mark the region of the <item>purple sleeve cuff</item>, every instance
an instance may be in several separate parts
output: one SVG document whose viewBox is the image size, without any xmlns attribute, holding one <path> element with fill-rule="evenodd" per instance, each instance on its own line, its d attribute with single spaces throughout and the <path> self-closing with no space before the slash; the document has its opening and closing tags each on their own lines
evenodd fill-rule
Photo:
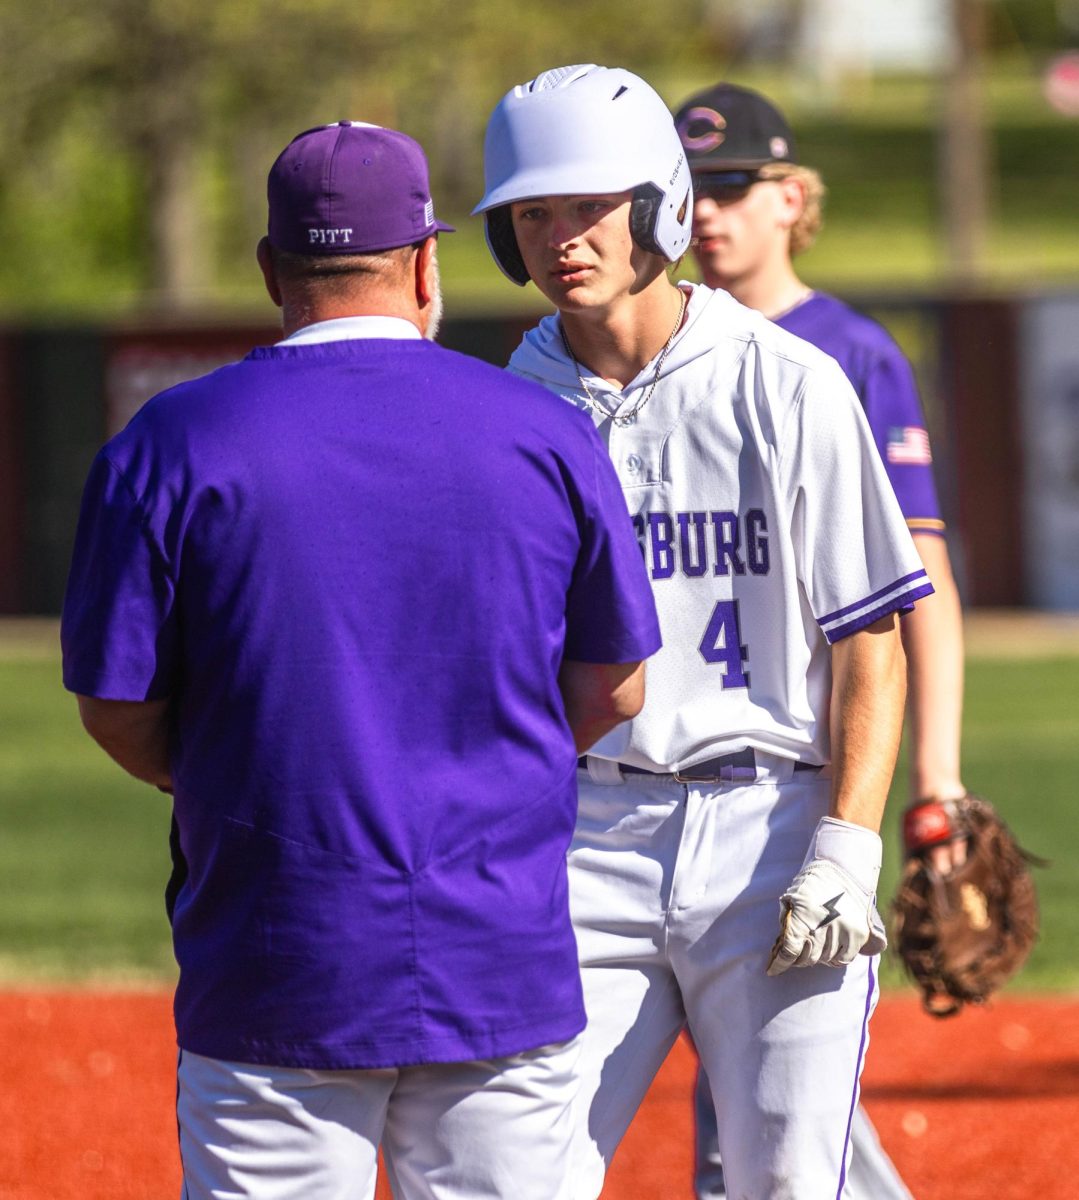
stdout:
<svg viewBox="0 0 1079 1200">
<path fill-rule="evenodd" d="M 932 594 L 934 590 L 924 570 L 920 570 L 904 577 L 857 602 L 818 619 L 819 624 L 829 643 L 833 644 L 892 612 L 904 613 L 910 611 L 917 600 Z"/>
</svg>

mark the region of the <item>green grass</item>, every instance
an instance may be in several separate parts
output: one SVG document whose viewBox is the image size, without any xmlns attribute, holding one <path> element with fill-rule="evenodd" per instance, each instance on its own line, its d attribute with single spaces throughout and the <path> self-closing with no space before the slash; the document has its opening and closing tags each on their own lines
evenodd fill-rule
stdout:
<svg viewBox="0 0 1079 1200">
<path fill-rule="evenodd" d="M 127 981 L 170 979 L 174 969 L 162 895 L 168 872 L 168 803 L 163 796 L 123 774 L 82 732 L 74 698 L 61 689 L 57 658 L 21 650 L 4 652 L 0 667 L 0 981 L 122 978 Z"/>
<path fill-rule="evenodd" d="M 122 774 L 80 730 L 74 699 L 61 689 L 53 624 L 42 622 L 27 636 L 0 638 L 0 982 L 168 981 L 175 976 L 161 894 L 168 874 L 168 804 L 164 797 Z M 1075 778 L 1079 772 L 1079 656 L 1018 659 L 975 657 L 968 660 L 963 773 L 968 787 L 992 800 L 1028 849 L 1052 859 L 1052 867 L 1036 873 L 1044 922 L 1042 938 L 1014 989 L 1079 990 L 1079 965 L 1073 951 L 1079 940 L 1079 826 L 1074 809 Z M 880 894 L 891 896 L 898 870 L 896 826 L 907 783 L 901 762 L 886 827 L 886 863 Z M 902 974 L 893 961 L 882 972 L 886 986 L 902 984 Z"/>
</svg>

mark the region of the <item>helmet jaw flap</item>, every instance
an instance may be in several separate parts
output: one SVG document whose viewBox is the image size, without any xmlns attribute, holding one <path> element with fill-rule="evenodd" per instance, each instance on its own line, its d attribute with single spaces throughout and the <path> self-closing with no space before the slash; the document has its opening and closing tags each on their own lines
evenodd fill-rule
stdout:
<svg viewBox="0 0 1079 1200">
<path fill-rule="evenodd" d="M 485 138 L 486 192 L 473 213 L 485 213 L 487 243 L 498 266 L 517 284 L 528 280 L 509 218 L 508 205 L 515 201 L 548 195 L 605 194 L 632 190 L 631 233 L 637 245 L 672 262 L 682 256 L 689 245 L 692 221 L 692 199 L 689 167 L 669 110 L 657 93 L 641 78 L 623 69 L 586 65 L 552 70 L 508 92 L 492 114 Z"/>
<path fill-rule="evenodd" d="M 688 233 L 683 239 L 683 229 L 692 226 L 692 199 L 691 186 L 687 179 L 686 188 L 680 204 L 676 206 L 676 196 L 665 194 L 653 183 L 642 184 L 635 190 L 630 215 L 631 237 L 641 248 L 672 261 L 682 256 L 689 242 Z M 670 246 L 679 247 L 674 253 L 669 251 Z"/>
<path fill-rule="evenodd" d="M 510 206 L 507 204 L 485 211 L 485 236 L 488 247 L 497 265 L 510 280 L 520 286 L 524 286 L 529 282 L 530 276 L 523 259 L 513 228 Z"/>
</svg>

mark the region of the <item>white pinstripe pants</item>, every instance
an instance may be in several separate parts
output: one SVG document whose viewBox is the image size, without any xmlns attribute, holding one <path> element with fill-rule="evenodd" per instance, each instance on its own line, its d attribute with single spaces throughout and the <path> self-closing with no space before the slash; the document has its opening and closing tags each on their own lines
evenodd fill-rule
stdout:
<svg viewBox="0 0 1079 1200">
<path fill-rule="evenodd" d="M 720 1143 L 731 1200 L 835 1200 L 844 1193 L 850 1126 L 876 993 L 876 961 L 861 956 L 851 967 L 794 969 L 772 979 L 764 971 L 778 928 L 778 899 L 800 867 L 813 830 L 828 806 L 829 782 L 810 773 L 792 774 L 790 762 L 768 758 L 751 785 L 683 785 L 631 774 L 609 786 L 579 772 L 580 814 L 570 858 L 571 906 L 578 940 L 589 1025 L 582 1036 L 581 1083 L 578 1095 L 572 1172 L 574 1200 L 595 1200 L 607 1165 L 677 1034 L 687 1023 L 714 1087 Z M 689 1137 L 689 1111 L 685 1126 L 671 1135 Z"/>
</svg>

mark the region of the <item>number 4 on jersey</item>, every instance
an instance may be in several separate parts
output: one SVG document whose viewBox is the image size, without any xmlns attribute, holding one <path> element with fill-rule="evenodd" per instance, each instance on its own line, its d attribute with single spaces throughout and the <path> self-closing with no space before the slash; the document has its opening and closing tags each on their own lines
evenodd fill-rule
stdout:
<svg viewBox="0 0 1079 1200">
<path fill-rule="evenodd" d="M 742 644 L 739 623 L 738 600 L 721 600 L 716 604 L 699 647 L 700 652 L 708 664 L 718 664 L 723 668 L 722 689 L 749 687 L 748 648 Z"/>
</svg>

